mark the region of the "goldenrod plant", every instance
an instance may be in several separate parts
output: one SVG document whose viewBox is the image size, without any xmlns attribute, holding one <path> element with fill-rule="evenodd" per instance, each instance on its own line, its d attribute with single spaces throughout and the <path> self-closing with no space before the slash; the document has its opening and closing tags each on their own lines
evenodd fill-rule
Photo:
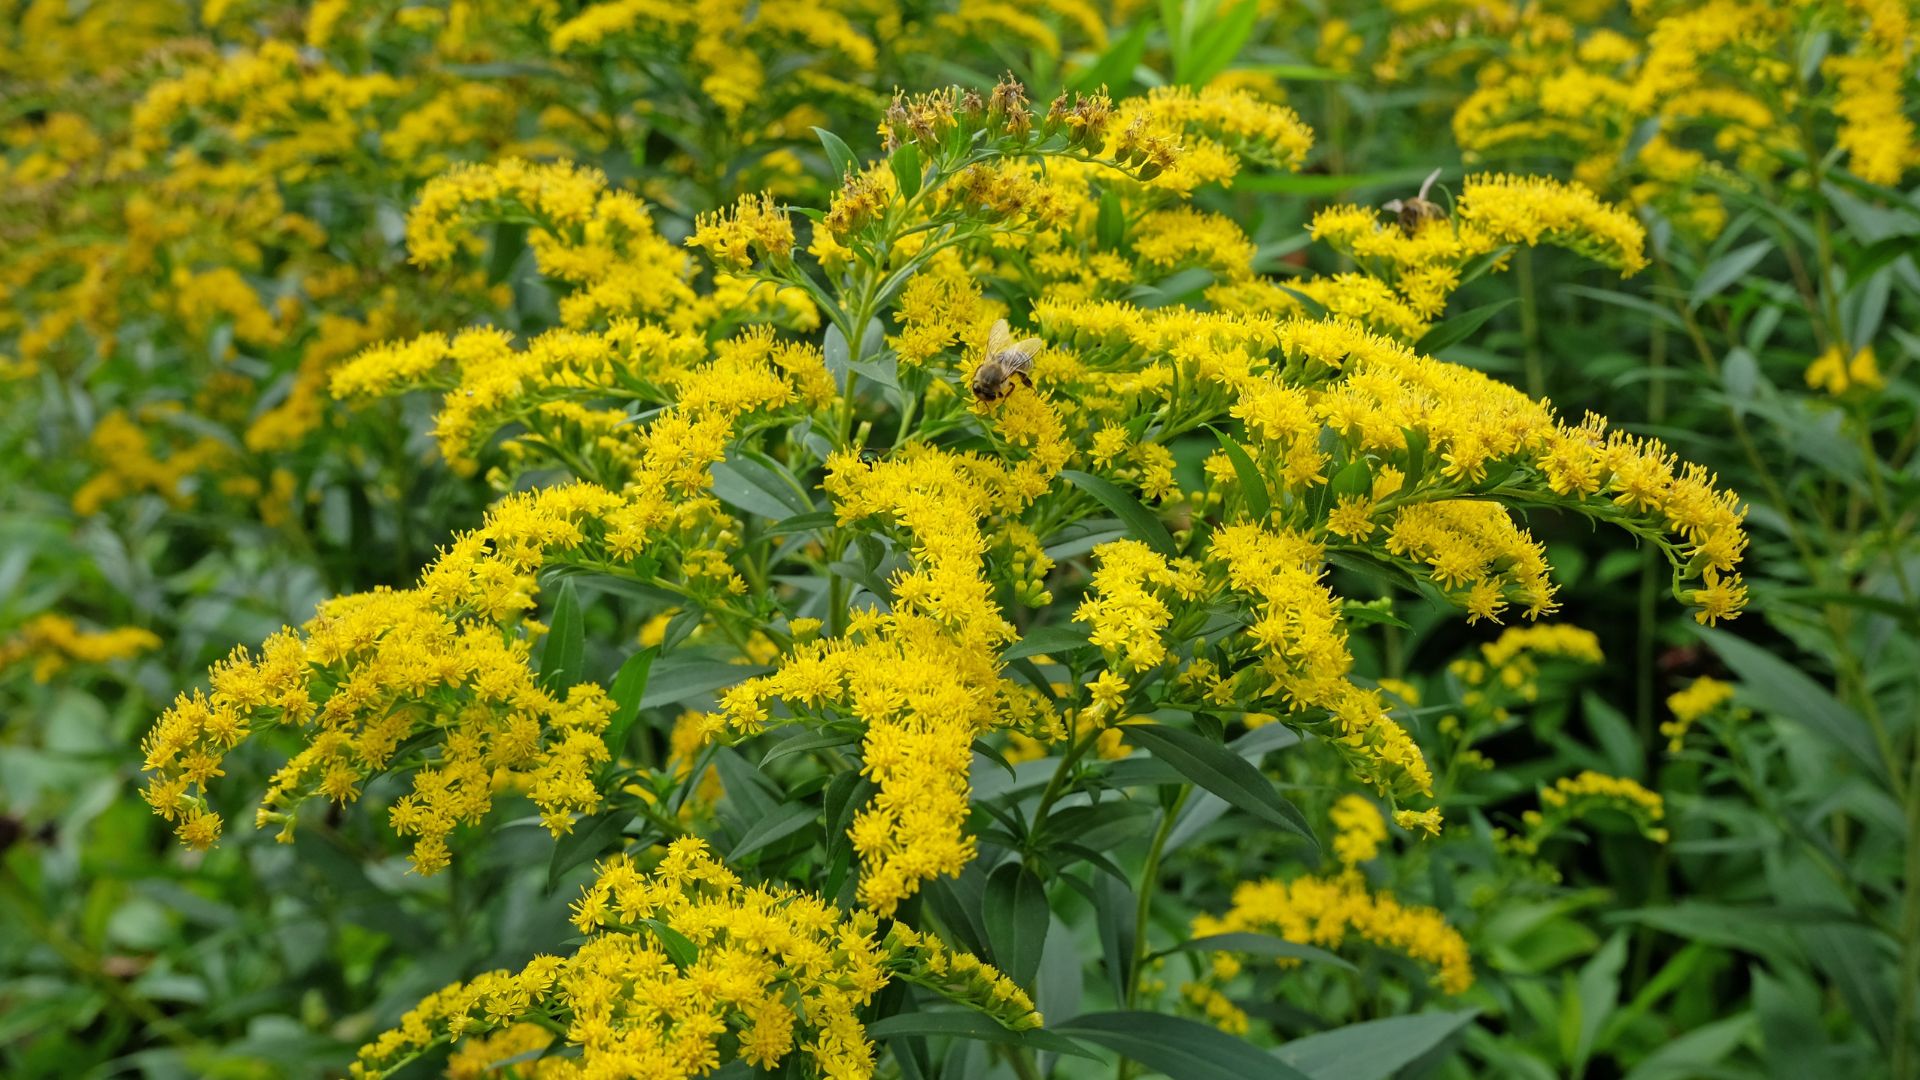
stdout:
<svg viewBox="0 0 1920 1080">
<path fill-rule="evenodd" d="M 28 1076 L 1287 1078 L 1920 1075 L 1920 773 L 1915 352 L 1915 13 L 1905 1 L 1268 4 L 1262 0 L 970 3 L 396 0 L 0 0 L 0 999 L 0 1073 Z"/>
</svg>

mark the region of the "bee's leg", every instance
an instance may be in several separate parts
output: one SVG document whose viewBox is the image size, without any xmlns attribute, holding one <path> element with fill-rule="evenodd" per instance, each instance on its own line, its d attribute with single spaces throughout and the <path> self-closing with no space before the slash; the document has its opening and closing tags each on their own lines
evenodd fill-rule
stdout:
<svg viewBox="0 0 1920 1080">
<path fill-rule="evenodd" d="M 1019 371 L 1014 373 L 1020 380 L 1023 384 L 1029 388 L 1033 387 L 1033 382 L 1029 374 L 1024 371 Z"/>
</svg>

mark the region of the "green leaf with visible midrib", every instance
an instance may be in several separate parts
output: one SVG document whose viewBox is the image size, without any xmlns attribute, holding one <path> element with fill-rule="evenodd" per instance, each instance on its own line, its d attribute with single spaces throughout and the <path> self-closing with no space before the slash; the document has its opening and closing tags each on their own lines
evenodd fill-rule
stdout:
<svg viewBox="0 0 1920 1080">
<path fill-rule="evenodd" d="M 1271 511 L 1270 492 L 1254 461 L 1245 449 L 1222 432 L 1209 426 L 1208 430 L 1212 432 L 1235 471 L 1243 499 L 1246 503 L 1250 513 L 1255 519 L 1265 519 Z"/>
<path fill-rule="evenodd" d="M 1726 631 L 1697 626 L 1693 629 L 1739 678 L 1755 708 L 1797 722 L 1834 743 L 1866 767 L 1884 783 L 1890 779 L 1886 761 L 1880 755 L 1869 726 L 1859 713 L 1848 707 L 1801 670 L 1764 649 Z"/>
<path fill-rule="evenodd" d="M 837 185 L 854 168 L 855 158 L 851 150 L 844 140 L 831 131 L 816 126 L 812 128 L 822 145 L 827 157 L 831 175 L 830 179 Z"/>
<path fill-rule="evenodd" d="M 1415 350 L 1422 354 L 1433 355 L 1468 338 L 1495 315 L 1509 306 L 1517 302 L 1517 298 L 1511 297 L 1470 309 L 1431 327 L 1415 345 Z"/>
<path fill-rule="evenodd" d="M 994 962 L 1018 985 L 1031 988 L 1040 963 L 1042 949 L 1051 918 L 1044 885 L 1034 874 L 1018 861 L 1010 861 L 994 869 L 987 879 L 984 896 L 983 911 Z"/>
<path fill-rule="evenodd" d="M 604 735 L 604 740 L 615 763 L 624 749 L 630 731 L 637 718 L 647 687 L 653 662 L 658 652 L 656 648 L 650 647 L 629 657 L 622 664 L 615 677 L 610 693 L 615 707 Z"/>
<path fill-rule="evenodd" d="M 1688 305 L 1690 309 L 1696 309 L 1707 300 L 1728 288 L 1754 268 L 1773 248 L 1773 240 L 1759 240 L 1727 253 L 1705 268 L 1696 279 L 1689 296 Z"/>
<path fill-rule="evenodd" d="M 1353 964 L 1329 951 L 1266 934 L 1247 932 L 1231 932 L 1191 939 L 1164 952 L 1190 951 L 1199 952 L 1235 952 L 1315 962 L 1350 970 L 1357 970 Z"/>
<path fill-rule="evenodd" d="M 1057 1033 L 1043 1029 L 1016 1032 L 1006 1028 L 984 1014 L 968 1011 L 909 1012 L 885 1018 L 866 1025 L 866 1036 L 875 1041 L 891 1038 L 917 1036 L 943 1036 L 1029 1047 L 1035 1050 L 1088 1058 L 1096 1056 L 1078 1043 Z"/>
<path fill-rule="evenodd" d="M 1123 1010 L 1081 1016 L 1054 1026 L 1055 1032 L 1098 1044 L 1176 1080 L 1250 1080 L 1264 1077 L 1273 1080 L 1309 1080 L 1313 1079 L 1237 1037 L 1195 1020 L 1152 1012 Z"/>
<path fill-rule="evenodd" d="M 1357 1023 L 1292 1040 L 1276 1050 L 1276 1056 L 1316 1080 L 1386 1080 L 1397 1070 L 1420 1058 L 1470 1022 L 1478 1014 L 1472 1010 L 1453 1012 L 1422 1013 Z"/>
<path fill-rule="evenodd" d="M 548 690 L 563 694 L 565 689 L 582 681 L 585 645 L 583 619 L 573 581 L 567 580 L 562 584 L 549 626 L 541 662 L 540 683 Z"/>
<path fill-rule="evenodd" d="M 1123 521 L 1136 538 L 1145 542 L 1162 555 L 1172 557 L 1177 556 L 1177 548 L 1163 523 L 1136 499 L 1106 479 L 1076 470 L 1063 470 L 1061 476 L 1099 501 Z"/>
<path fill-rule="evenodd" d="M 1045 654 L 1063 653 L 1090 647 L 1089 633 L 1085 628 L 1066 626 L 1056 627 L 1040 627 L 1028 631 L 1024 637 L 1008 646 L 1001 654 L 1002 660 L 1008 661 Z"/>
<path fill-rule="evenodd" d="M 1277 793 L 1271 781 L 1252 764 L 1224 746 L 1192 732 L 1156 724 L 1128 724 L 1120 727 L 1124 737 L 1197 785 L 1265 821 L 1295 833 L 1317 846 L 1316 838 L 1301 812 Z"/>
</svg>

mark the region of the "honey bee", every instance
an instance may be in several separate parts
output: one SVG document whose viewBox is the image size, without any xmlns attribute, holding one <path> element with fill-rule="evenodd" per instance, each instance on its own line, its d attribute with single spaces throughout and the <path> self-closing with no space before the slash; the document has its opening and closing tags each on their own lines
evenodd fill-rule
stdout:
<svg viewBox="0 0 1920 1080">
<path fill-rule="evenodd" d="M 1000 318 L 991 328 L 985 359 L 974 373 L 970 387 L 978 401 L 987 402 L 1000 400 L 1012 392 L 1012 381 L 1016 378 L 1031 388 L 1032 360 L 1044 343 L 1038 338 L 1031 337 L 1014 342 L 1006 320 Z"/>
<path fill-rule="evenodd" d="M 1409 237 L 1414 236 L 1426 222 L 1447 220 L 1448 215 L 1445 209 L 1427 198 L 1433 185 L 1442 173 L 1442 168 L 1436 168 L 1426 178 L 1415 197 L 1405 200 L 1395 199 L 1383 204 L 1383 209 L 1396 213 L 1401 230 Z"/>
</svg>

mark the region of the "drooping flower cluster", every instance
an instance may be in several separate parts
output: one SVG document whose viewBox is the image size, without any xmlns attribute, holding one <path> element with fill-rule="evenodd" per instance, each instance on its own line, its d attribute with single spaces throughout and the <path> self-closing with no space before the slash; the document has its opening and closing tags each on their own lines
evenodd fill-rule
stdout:
<svg viewBox="0 0 1920 1080">
<path fill-rule="evenodd" d="M 1560 778 L 1540 792 L 1540 809 L 1526 811 L 1522 816 L 1522 832 L 1514 837 L 1496 834 L 1512 850 L 1523 855 L 1536 855 L 1544 843 L 1578 821 L 1602 810 L 1618 811 L 1630 818 L 1643 836 L 1657 843 L 1666 843 L 1669 831 L 1660 824 L 1665 816 L 1664 799 L 1635 780 L 1586 770 L 1574 776 Z"/>
<path fill-rule="evenodd" d="M 1340 205 L 1318 212 L 1310 225 L 1315 237 L 1353 256 L 1371 275 L 1356 281 L 1317 286 L 1308 294 L 1335 310 L 1403 337 L 1413 337 L 1442 312 L 1470 263 L 1480 257 L 1496 257 L 1507 245 L 1566 247 L 1631 276 L 1646 266 L 1644 229 L 1625 211 L 1602 201 L 1588 188 L 1539 176 L 1468 175 L 1451 214 L 1389 222 L 1375 208 Z M 1367 286 L 1390 285 L 1394 292 L 1382 297 L 1367 291 Z M 1373 312 L 1370 301 L 1384 300 L 1383 311 Z M 1414 321 L 1399 312 L 1404 305 Z"/>
<path fill-rule="evenodd" d="M 528 663 L 534 633 L 519 619 L 533 604 L 534 574 L 549 548 L 579 546 L 589 523 L 617 520 L 623 508 L 619 497 L 587 485 L 573 485 L 511 500 L 497 507 L 485 527 L 460 538 L 424 576 L 418 589 L 382 590 L 329 600 L 298 632 L 289 628 L 267 639 L 257 654 L 242 647 L 211 672 L 211 693 L 182 694 L 143 741 L 149 802 L 192 847 L 208 847 L 218 836 L 223 822 L 204 797 L 227 755 L 259 730 L 282 725 L 308 732 L 309 744 L 276 772 L 256 817 L 259 825 L 279 824 L 280 838 L 290 840 L 300 804 L 319 796 L 341 805 L 358 799 L 369 777 L 388 770 L 412 769 L 413 789 L 394 803 L 388 816 L 396 833 L 414 838 L 413 861 L 423 874 L 441 869 L 451 856 L 446 839 L 457 826 L 480 821 L 493 802 L 496 781 L 519 775 L 555 836 L 570 830 L 574 814 L 593 810 L 602 800 L 594 768 L 609 755 L 601 736 L 613 705 L 596 684 L 553 689 L 539 685 Z M 432 750 L 400 750 L 422 734 Z"/>
<path fill-rule="evenodd" d="M 1403 904 L 1389 893 L 1372 891 L 1353 874 L 1330 876 L 1303 875 L 1290 881 L 1275 879 L 1244 882 L 1235 889 L 1231 908 L 1218 916 L 1199 914 L 1191 926 L 1195 938 L 1244 931 L 1266 933 L 1297 943 L 1337 950 L 1356 940 L 1405 955 L 1432 968 L 1434 985 L 1448 994 L 1464 993 L 1474 982 L 1468 946 L 1460 934 L 1432 907 Z M 1243 960 L 1231 953 L 1217 953 L 1209 976 L 1216 980 L 1229 980 L 1246 968 Z M 1283 958 L 1276 962 L 1282 966 L 1299 965 L 1300 961 Z"/>
</svg>

